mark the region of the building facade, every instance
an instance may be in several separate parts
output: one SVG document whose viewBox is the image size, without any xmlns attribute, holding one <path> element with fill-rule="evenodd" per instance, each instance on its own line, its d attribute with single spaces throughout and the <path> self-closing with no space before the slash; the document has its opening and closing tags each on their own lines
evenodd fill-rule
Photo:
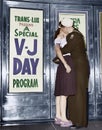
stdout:
<svg viewBox="0 0 102 130">
<path fill-rule="evenodd" d="M 19 122 L 17 123 L 26 122 L 40 122 L 49 121 L 53 120 L 55 113 L 55 106 L 54 87 L 56 70 L 57 66 L 52 61 L 53 57 L 55 56 L 53 38 L 54 31 L 57 29 L 59 20 L 64 17 L 69 17 L 73 19 L 76 27 L 82 32 L 85 37 L 86 44 L 87 48 L 87 52 L 90 64 L 90 74 L 88 94 L 89 100 L 88 102 L 89 106 L 89 120 L 98 120 L 102 119 L 102 0 L 76 0 L 59 0 L 24 0 L 1 0 L 0 3 L 0 123 L 11 123 Z"/>
</svg>

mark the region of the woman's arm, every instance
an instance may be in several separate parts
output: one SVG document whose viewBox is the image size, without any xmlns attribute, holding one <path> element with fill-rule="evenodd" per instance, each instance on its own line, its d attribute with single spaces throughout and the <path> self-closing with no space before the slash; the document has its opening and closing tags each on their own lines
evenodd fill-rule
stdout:
<svg viewBox="0 0 102 130">
<path fill-rule="evenodd" d="M 61 61 L 66 69 L 66 71 L 68 74 L 71 70 L 70 66 L 68 65 L 63 56 L 61 52 L 59 44 L 56 44 L 55 47 L 55 51 L 57 56 Z"/>
</svg>

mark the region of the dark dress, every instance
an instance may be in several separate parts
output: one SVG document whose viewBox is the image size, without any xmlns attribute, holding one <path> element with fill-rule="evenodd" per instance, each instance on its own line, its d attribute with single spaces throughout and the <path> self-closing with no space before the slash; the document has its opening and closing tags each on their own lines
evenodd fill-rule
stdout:
<svg viewBox="0 0 102 130">
<path fill-rule="evenodd" d="M 74 66 L 72 60 L 71 56 L 67 55 L 68 56 L 64 56 L 64 57 L 68 64 L 71 68 L 71 72 L 69 73 L 67 73 L 65 68 L 62 62 L 60 60 L 60 62 L 57 69 L 56 77 L 55 86 L 55 90 L 54 94 L 55 96 L 59 96 L 64 95 L 64 96 L 75 95 L 76 91 L 76 87 L 75 74 Z"/>
<path fill-rule="evenodd" d="M 71 95 L 68 99 L 68 105 L 69 119 L 72 120 L 73 124 L 78 125 L 76 126 L 81 126 L 86 127 L 88 123 L 87 116 L 88 116 L 87 109 L 87 91 L 89 78 L 90 70 L 89 64 L 86 52 L 85 44 L 83 36 L 81 33 L 75 30 L 67 36 L 67 40 L 68 44 L 65 45 L 61 50 L 63 54 L 68 53 L 68 52 L 71 53 L 72 59 L 74 63 L 76 76 L 76 80 L 77 90 L 76 95 L 72 96 Z"/>
</svg>

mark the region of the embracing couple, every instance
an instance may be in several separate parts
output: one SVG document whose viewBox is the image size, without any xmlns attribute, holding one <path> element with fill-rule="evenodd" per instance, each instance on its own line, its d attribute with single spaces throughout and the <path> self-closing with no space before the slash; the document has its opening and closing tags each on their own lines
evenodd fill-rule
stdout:
<svg viewBox="0 0 102 130">
<path fill-rule="evenodd" d="M 73 25 L 73 20 L 72 20 L 68 18 L 64 18 L 59 22 L 58 29 L 55 31 L 54 40 L 56 56 L 53 60 L 53 62 L 58 64 L 56 75 L 55 85 L 55 89 L 54 93 L 56 101 L 56 111 L 55 124 L 57 124 L 61 126 L 62 127 L 69 127 L 73 128 L 74 127 L 76 128 L 87 127 L 88 123 L 88 119 L 87 104 L 88 106 L 87 98 L 87 94 L 89 78 L 90 70 L 89 63 L 86 51 L 86 46 L 83 35 L 82 34 L 79 30 L 75 29 Z"/>
</svg>

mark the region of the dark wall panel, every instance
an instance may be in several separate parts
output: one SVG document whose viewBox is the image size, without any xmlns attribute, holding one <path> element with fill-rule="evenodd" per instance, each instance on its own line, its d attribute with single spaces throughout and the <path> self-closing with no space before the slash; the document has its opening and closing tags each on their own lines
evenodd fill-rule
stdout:
<svg viewBox="0 0 102 130">
<path fill-rule="evenodd" d="M 2 89 L 1 82 L 1 45 L 2 47 L 1 37 L 2 33 L 1 35 L 2 30 L 1 29 L 2 25 L 1 27 L 2 23 L 1 25 L 2 21 L 2 1 L 0 1 L 0 122 L 1 120 L 1 115 L 2 117 L 1 112 L 1 108 L 2 106 L 1 97 L 2 99 L 1 94 L 1 87 Z"/>
<path fill-rule="evenodd" d="M 95 87 L 96 103 L 96 118 L 101 119 L 102 119 L 102 7 L 100 6 L 95 6 L 94 9 L 94 15 L 95 13 L 94 17 L 95 15 L 94 20 L 94 32 L 95 44 L 94 48 L 95 54 L 94 53 L 95 63 Z"/>
</svg>

